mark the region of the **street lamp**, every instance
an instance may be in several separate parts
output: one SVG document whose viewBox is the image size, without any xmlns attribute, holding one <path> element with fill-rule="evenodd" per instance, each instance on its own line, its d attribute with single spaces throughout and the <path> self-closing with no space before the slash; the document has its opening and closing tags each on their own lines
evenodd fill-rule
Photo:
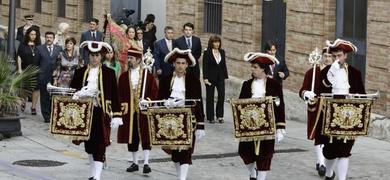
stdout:
<svg viewBox="0 0 390 180">
<path fill-rule="evenodd" d="M 10 59 L 12 58 L 12 59 L 14 58 L 15 46 L 15 24 L 16 8 L 16 4 L 15 0 L 10 0 L 9 9 L 9 14 L 8 31 L 7 49 L 7 53 Z"/>
</svg>

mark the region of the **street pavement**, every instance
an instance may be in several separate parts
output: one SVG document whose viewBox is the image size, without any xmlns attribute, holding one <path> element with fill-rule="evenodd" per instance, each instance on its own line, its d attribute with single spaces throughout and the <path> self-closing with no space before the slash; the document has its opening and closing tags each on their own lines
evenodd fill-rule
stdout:
<svg viewBox="0 0 390 180">
<path fill-rule="evenodd" d="M 56 138 L 49 135 L 48 124 L 43 123 L 42 116 L 30 116 L 28 106 L 25 113 L 26 119 L 21 120 L 23 135 L 6 139 L 0 140 L 0 180 L 23 180 L 27 179 L 42 180 L 86 179 L 90 176 L 88 162 L 83 144 L 76 146 L 68 140 Z M 229 104 L 225 102 L 225 124 L 212 124 L 206 123 L 206 136 L 196 143 L 196 148 L 193 157 L 193 164 L 189 169 L 188 180 L 249 180 L 247 170 L 237 153 L 238 141 L 234 140 L 231 108 Z M 315 157 L 313 147 L 313 142 L 306 139 L 306 125 L 303 120 L 298 121 L 287 119 L 287 135 L 281 143 L 276 145 L 276 152 L 273 159 L 271 169 L 267 176 L 267 180 L 315 180 L 323 179 L 318 176 L 314 168 L 315 164 Z M 125 179 L 142 180 L 168 180 L 177 179 L 175 169 L 170 157 L 157 147 L 153 148 L 151 154 L 151 164 L 152 172 L 148 175 L 142 175 L 142 163 L 139 172 L 131 173 L 125 172 L 132 158 L 131 153 L 127 152 L 126 144 L 116 144 L 116 129 L 111 133 L 112 145 L 107 148 L 107 166 L 102 173 L 102 179 L 119 180 Z M 390 142 L 367 137 L 359 137 L 354 146 L 350 160 L 348 179 L 355 180 L 383 180 L 390 179 Z M 46 160 L 62 162 L 63 165 L 51 167 L 33 167 L 16 165 L 12 163 L 21 160 Z M 143 159 L 142 150 L 138 155 Z M 290 109 L 295 107 L 285 107 Z"/>
</svg>

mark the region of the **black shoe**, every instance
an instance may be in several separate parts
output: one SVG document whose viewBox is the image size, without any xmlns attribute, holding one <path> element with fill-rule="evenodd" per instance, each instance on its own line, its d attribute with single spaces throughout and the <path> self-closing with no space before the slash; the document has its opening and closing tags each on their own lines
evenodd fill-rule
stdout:
<svg viewBox="0 0 390 180">
<path fill-rule="evenodd" d="M 91 177 L 87 179 L 90 180 L 97 180 L 93 178 L 95 177 Z"/>
<path fill-rule="evenodd" d="M 316 167 L 316 169 L 318 173 L 319 176 L 321 177 L 325 176 L 326 171 L 326 167 L 323 165 L 319 165 L 317 162 Z"/>
<path fill-rule="evenodd" d="M 325 176 L 325 180 L 333 180 L 334 179 L 336 175 L 334 171 L 332 177 L 329 177 Z"/>
<path fill-rule="evenodd" d="M 213 118 L 212 120 L 208 120 L 210 124 L 215 124 L 216 122 Z"/>
<path fill-rule="evenodd" d="M 139 170 L 139 166 L 137 164 L 133 163 L 130 167 L 125 170 L 128 172 L 140 171 Z"/>
<path fill-rule="evenodd" d="M 250 179 L 248 180 L 256 180 L 257 178 L 250 177 Z"/>
<path fill-rule="evenodd" d="M 143 173 L 146 174 L 150 173 L 152 171 L 149 165 L 147 164 L 145 164 L 143 168 Z"/>
<path fill-rule="evenodd" d="M 31 115 L 37 115 L 36 109 L 31 108 Z"/>
</svg>

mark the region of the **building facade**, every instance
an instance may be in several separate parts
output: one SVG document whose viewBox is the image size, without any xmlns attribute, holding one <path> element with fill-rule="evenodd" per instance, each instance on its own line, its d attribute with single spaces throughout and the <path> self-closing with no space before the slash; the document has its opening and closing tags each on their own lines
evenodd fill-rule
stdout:
<svg viewBox="0 0 390 180">
<path fill-rule="evenodd" d="M 246 52 L 255 51 L 260 51 L 267 38 L 275 38 L 281 44 L 285 43 L 279 58 L 284 58 L 290 72 L 290 77 L 282 83 L 284 88 L 298 93 L 305 71 L 310 68 L 308 61 L 308 54 L 316 47 L 321 48 L 325 46 L 325 41 L 340 38 L 348 39 L 358 45 L 359 53 L 350 57 L 351 64 L 361 70 L 367 91 L 372 92 L 379 90 L 381 95 L 374 108 L 375 112 L 386 115 L 390 115 L 390 63 L 389 59 L 390 49 L 390 37 L 388 33 L 390 29 L 390 19 L 387 13 L 390 6 L 390 1 L 382 0 L 337 0 L 237 0 L 167 0 L 167 25 L 171 25 L 178 29 L 186 22 L 193 22 L 195 26 L 195 34 L 200 36 L 204 47 L 206 47 L 208 39 L 212 33 L 209 33 L 209 24 L 204 22 L 212 21 L 221 31 L 213 31 L 222 37 L 222 44 L 226 52 L 229 75 L 241 79 L 249 79 L 249 64 L 243 62 L 243 56 Z M 214 20 L 220 10 L 222 16 L 218 22 Z M 283 16 L 285 7 L 285 22 L 279 20 L 279 16 Z M 274 37 L 270 36 L 270 32 L 277 32 Z M 286 31 L 279 31 L 284 27 Z M 210 11 L 210 4 L 213 4 Z"/>
<path fill-rule="evenodd" d="M 59 23 L 64 22 L 70 24 L 70 35 L 75 37 L 77 41 L 80 39 L 81 33 L 89 28 L 89 21 L 93 16 L 103 22 L 103 12 L 110 12 L 110 1 L 104 0 L 16 0 L 16 27 L 24 25 L 24 15 L 29 14 L 35 14 L 34 23 L 40 26 L 42 36 L 47 31 L 52 31 L 56 33 Z M 0 23 L 5 26 L 8 24 L 9 14 L 8 16 L 9 0 L 2 0 L 0 6 L 1 10 Z M 100 23 L 101 28 L 104 23 Z"/>
</svg>

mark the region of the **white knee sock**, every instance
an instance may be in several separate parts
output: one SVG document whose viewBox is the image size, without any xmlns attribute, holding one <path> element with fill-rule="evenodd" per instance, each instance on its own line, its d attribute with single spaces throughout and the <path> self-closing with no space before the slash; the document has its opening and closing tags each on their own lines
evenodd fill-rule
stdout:
<svg viewBox="0 0 390 180">
<path fill-rule="evenodd" d="M 174 163 L 176 170 L 178 179 L 179 178 L 180 179 L 181 174 L 180 167 L 180 163 Z"/>
<path fill-rule="evenodd" d="M 334 167 L 335 163 L 336 165 L 337 159 L 331 159 L 333 160 L 327 159 L 325 159 L 326 173 L 325 175 L 328 177 L 332 177 L 333 175 Z"/>
<path fill-rule="evenodd" d="M 94 162 L 95 166 L 95 170 L 94 179 L 99 180 L 100 180 L 102 170 L 103 166 L 103 162 L 97 161 Z"/>
<path fill-rule="evenodd" d="M 95 173 L 95 166 L 93 156 L 92 154 L 88 154 L 88 156 L 90 167 L 90 177 L 94 177 Z"/>
<path fill-rule="evenodd" d="M 144 165 L 147 164 L 149 164 L 149 160 L 150 150 L 144 150 Z"/>
<path fill-rule="evenodd" d="M 250 177 L 255 178 L 256 178 L 256 176 L 255 163 L 251 163 L 246 165 L 248 170 L 250 174 Z"/>
<path fill-rule="evenodd" d="M 180 165 L 180 180 L 186 180 L 189 167 L 189 164 L 184 164 Z"/>
<path fill-rule="evenodd" d="M 322 152 L 323 145 L 316 145 L 315 147 L 315 151 L 317 159 L 317 163 L 320 165 L 325 165 L 324 162 L 325 159 Z"/>
<path fill-rule="evenodd" d="M 338 179 L 341 180 L 346 180 L 348 170 L 349 162 L 349 158 L 339 158 L 338 161 L 337 166 L 338 172 L 337 170 L 338 174 L 336 175 L 338 175 Z"/>
<path fill-rule="evenodd" d="M 266 179 L 267 171 L 256 171 L 258 172 L 257 176 L 257 180 L 265 180 Z"/>
<path fill-rule="evenodd" d="M 133 164 L 134 162 L 137 166 L 138 164 L 138 159 L 137 152 L 132 152 L 133 160 Z"/>
</svg>

